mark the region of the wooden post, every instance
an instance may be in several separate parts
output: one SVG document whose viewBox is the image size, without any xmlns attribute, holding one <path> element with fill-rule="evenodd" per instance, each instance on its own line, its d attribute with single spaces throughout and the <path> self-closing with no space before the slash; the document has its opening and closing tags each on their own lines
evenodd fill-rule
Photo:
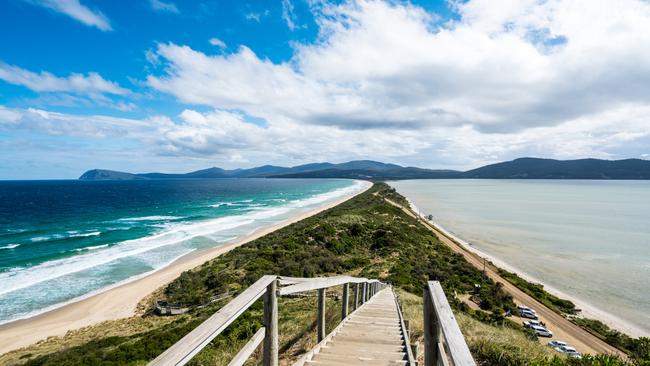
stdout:
<svg viewBox="0 0 650 366">
<path fill-rule="evenodd" d="M 365 303 L 366 297 L 366 284 L 365 282 L 361 284 L 361 304 Z"/>
<path fill-rule="evenodd" d="M 356 283 L 354 285 L 354 293 L 353 306 L 353 310 L 357 310 L 357 309 L 359 305 L 359 285 L 360 284 Z"/>
<path fill-rule="evenodd" d="M 349 306 L 349 283 L 345 283 L 343 286 L 342 310 L 342 320 L 346 318 L 348 314 Z"/>
<path fill-rule="evenodd" d="M 278 366 L 279 363 L 278 358 L 279 345 L 278 344 L 278 318 L 277 293 L 276 295 L 278 280 L 275 280 L 268 285 L 264 296 L 264 317 L 265 336 L 263 344 L 263 366 Z"/>
<path fill-rule="evenodd" d="M 318 289 L 318 317 L 317 321 L 318 331 L 318 342 L 321 342 L 325 337 L 325 299 L 326 301 L 325 293 L 325 289 Z"/>
<path fill-rule="evenodd" d="M 424 366 L 433 366 L 437 365 L 439 356 L 438 351 L 439 334 L 437 321 L 433 307 L 432 299 L 427 286 L 424 291 L 423 301 L 424 315 Z"/>
</svg>

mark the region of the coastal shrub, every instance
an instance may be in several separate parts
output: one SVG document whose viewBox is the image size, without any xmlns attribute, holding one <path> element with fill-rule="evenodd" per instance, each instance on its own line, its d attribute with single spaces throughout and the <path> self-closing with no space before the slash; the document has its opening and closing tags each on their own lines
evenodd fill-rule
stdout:
<svg viewBox="0 0 650 366">
<path fill-rule="evenodd" d="M 559 313 L 571 314 L 576 314 L 578 310 L 576 309 L 575 304 L 568 300 L 562 299 L 545 291 L 543 285 L 530 282 L 513 273 L 499 268 L 498 273 L 520 289 L 553 310 Z"/>
<path fill-rule="evenodd" d="M 627 352 L 632 359 L 644 365 L 650 365 L 650 338 L 642 337 L 636 339 L 627 335 L 612 329 L 600 321 L 591 319 L 574 317 L 571 320 L 577 324 L 591 331 L 609 344 L 614 346 Z"/>
</svg>

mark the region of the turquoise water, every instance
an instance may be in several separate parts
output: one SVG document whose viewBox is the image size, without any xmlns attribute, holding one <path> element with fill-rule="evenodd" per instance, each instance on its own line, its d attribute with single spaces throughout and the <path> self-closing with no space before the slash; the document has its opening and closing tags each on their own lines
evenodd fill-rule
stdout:
<svg viewBox="0 0 650 366">
<path fill-rule="evenodd" d="M 272 225 L 295 215 L 323 205 L 361 189 L 365 183 L 351 180 L 304 179 L 233 179 L 193 180 L 116 181 L 104 182 L 60 181 L 0 181 L 0 323 L 28 316 L 163 267 L 180 257 L 193 251 L 224 245 L 265 226 Z"/>
<path fill-rule="evenodd" d="M 545 180 L 420 180 L 391 182 L 396 189 L 410 199 L 422 213 L 433 215 L 435 222 L 481 251 L 506 263 L 517 270 L 571 297 L 620 319 L 638 334 L 650 335 L 650 181 L 573 181 Z"/>
</svg>

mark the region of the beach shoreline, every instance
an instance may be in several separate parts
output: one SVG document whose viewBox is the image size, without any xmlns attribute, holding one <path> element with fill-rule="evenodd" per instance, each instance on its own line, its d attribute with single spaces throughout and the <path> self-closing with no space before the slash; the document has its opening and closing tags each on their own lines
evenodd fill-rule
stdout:
<svg viewBox="0 0 650 366">
<path fill-rule="evenodd" d="M 425 214 L 423 214 L 411 200 L 407 199 L 412 211 L 418 214 L 421 218 L 429 223 L 439 231 L 467 251 L 487 260 L 494 266 L 513 273 L 529 282 L 541 284 L 546 292 L 563 299 L 573 302 L 580 311 L 578 317 L 594 319 L 602 322 L 613 329 L 634 337 L 641 337 L 648 336 L 647 332 L 626 321 L 587 302 L 570 295 L 547 284 L 522 270 L 500 259 L 477 248 L 473 245 L 454 234 L 438 223 L 428 220 Z"/>
<path fill-rule="evenodd" d="M 31 317 L 17 320 L 0 325 L 0 355 L 35 343 L 53 336 L 63 336 L 68 331 L 100 323 L 104 321 L 126 318 L 136 315 L 137 306 L 143 298 L 175 279 L 183 272 L 192 269 L 233 249 L 294 223 L 338 205 L 372 188 L 372 182 L 361 181 L 364 186 L 359 190 L 307 211 L 297 213 L 282 221 L 269 226 L 259 228 L 249 234 L 221 246 L 189 253 L 175 260 L 168 265 L 157 270 L 144 274 L 126 282 L 108 287 L 99 292 L 73 300 L 60 306 Z"/>
</svg>

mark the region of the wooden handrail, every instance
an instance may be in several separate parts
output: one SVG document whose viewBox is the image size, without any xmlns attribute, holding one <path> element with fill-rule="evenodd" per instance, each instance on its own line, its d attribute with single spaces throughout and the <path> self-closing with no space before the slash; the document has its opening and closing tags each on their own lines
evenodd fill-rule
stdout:
<svg viewBox="0 0 650 366">
<path fill-rule="evenodd" d="M 315 290 L 342 285 L 349 283 L 378 283 L 378 280 L 370 280 L 363 278 L 358 278 L 346 276 L 338 276 L 334 277 L 323 277 L 308 279 L 304 281 L 296 281 L 296 279 L 292 279 L 293 283 L 280 289 L 279 295 L 283 296 L 294 293 L 299 292 Z M 281 277 L 281 284 L 283 283 Z"/>
<path fill-rule="evenodd" d="M 177 342 L 148 364 L 151 366 L 168 366 L 172 365 L 179 366 L 184 365 L 192 359 L 195 355 L 224 330 L 257 300 L 265 293 L 267 287 L 277 279 L 277 276 L 266 275 L 261 278 L 238 296 Z"/>
<path fill-rule="evenodd" d="M 265 337 L 265 328 L 261 327 L 249 341 L 235 356 L 227 366 L 242 366 L 247 361 L 250 356 L 260 344 L 261 344 Z"/>
<path fill-rule="evenodd" d="M 344 285 L 344 293 L 347 295 L 346 286 L 351 283 L 355 284 L 355 298 L 354 311 L 358 305 L 356 301 L 364 303 L 385 285 L 379 281 L 347 276 L 307 278 L 284 277 L 272 275 L 265 275 L 214 314 L 148 364 L 151 366 L 182 366 L 188 362 L 254 303 L 264 295 L 264 327 L 259 330 L 236 356 L 231 362 L 232 365 L 241 365 L 262 342 L 263 344 L 263 366 L 278 366 L 278 319 L 277 296 L 286 295 L 304 291 L 318 290 L 319 296 L 318 316 L 319 342 L 325 335 L 325 289 L 329 287 Z M 348 311 L 348 295 L 344 297 L 346 301 L 342 306 L 342 318 L 346 318 Z M 359 288 L 363 289 L 363 296 L 359 298 L 357 294 Z"/>
<path fill-rule="evenodd" d="M 460 366 L 476 366 L 468 347 L 457 323 L 448 301 L 440 284 L 438 281 L 429 281 L 424 290 L 424 316 L 425 366 L 447 365 Z"/>
</svg>

